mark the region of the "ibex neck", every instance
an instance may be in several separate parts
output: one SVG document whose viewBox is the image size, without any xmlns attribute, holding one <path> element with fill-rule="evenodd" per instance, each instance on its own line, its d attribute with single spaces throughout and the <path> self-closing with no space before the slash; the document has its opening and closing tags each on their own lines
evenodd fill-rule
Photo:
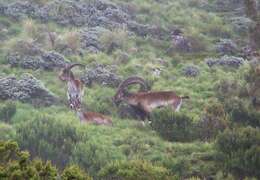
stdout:
<svg viewBox="0 0 260 180">
<path fill-rule="evenodd" d="M 84 119 L 84 114 L 81 109 L 78 109 L 76 112 L 77 115 L 80 120 L 81 123 L 85 118 Z"/>
<path fill-rule="evenodd" d="M 71 80 L 75 80 L 75 78 L 72 72 L 70 72 L 68 76 L 68 79 Z"/>
</svg>

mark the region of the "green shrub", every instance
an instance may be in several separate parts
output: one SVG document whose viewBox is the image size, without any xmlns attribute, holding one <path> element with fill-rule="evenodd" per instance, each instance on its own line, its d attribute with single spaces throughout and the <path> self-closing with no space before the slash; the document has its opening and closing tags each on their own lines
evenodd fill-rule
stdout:
<svg viewBox="0 0 260 180">
<path fill-rule="evenodd" d="M 2 104 L 0 104 L 0 121 L 3 121 L 7 123 L 10 122 L 11 118 L 15 115 L 16 111 L 16 106 L 14 102 L 8 101 Z"/>
<path fill-rule="evenodd" d="M 68 167 L 67 167 L 64 169 L 61 178 L 62 176 L 62 180 L 91 180 L 93 179 L 89 176 L 78 167 L 78 166 L 73 165 Z"/>
<path fill-rule="evenodd" d="M 76 133 L 76 125 L 70 120 L 57 118 L 57 119 L 51 116 L 38 116 L 34 118 L 23 123 L 19 123 L 17 126 L 17 140 L 20 145 L 23 149 L 28 149 L 33 157 L 37 156 L 42 158 L 46 160 L 51 159 L 54 163 L 60 167 L 64 167 L 68 163 L 70 159 L 70 155 L 71 155 L 76 143 L 82 139 L 82 135 Z"/>
<path fill-rule="evenodd" d="M 52 166 L 50 162 L 43 163 L 42 161 L 38 160 L 30 161 L 30 155 L 28 152 L 20 151 L 20 150 L 16 142 L 0 142 L 0 179 L 20 180 L 25 179 L 44 179 L 55 180 L 57 177 L 57 169 L 53 166 Z"/>
<path fill-rule="evenodd" d="M 206 140 L 210 140 L 215 138 L 218 134 L 220 132 L 224 131 L 228 126 L 228 121 L 227 116 L 224 109 L 223 105 L 217 101 L 213 100 L 210 100 L 206 106 L 204 110 L 204 113 L 202 119 L 199 123 L 200 131 L 199 130 L 201 139 Z"/>
<path fill-rule="evenodd" d="M 125 49 L 127 45 L 128 35 L 127 31 L 124 29 L 115 29 L 117 30 L 110 31 L 103 34 L 102 35 L 100 38 L 101 44 L 102 42 L 103 47 L 107 53 L 111 53 L 113 51 L 118 48 L 121 49 Z"/>
<path fill-rule="evenodd" d="M 130 161 L 126 161 L 114 162 L 108 165 L 101 170 L 99 174 L 100 178 L 105 180 L 110 179 L 115 179 L 134 180 L 138 179 L 147 180 L 161 180 L 159 179 L 168 180 L 172 179 L 170 180 L 178 179 L 173 176 L 171 176 L 169 171 L 165 168 L 160 166 L 156 166 L 148 162 L 139 160 L 134 160 Z"/>
<path fill-rule="evenodd" d="M 76 30 L 71 30 L 67 32 L 66 32 L 57 38 L 54 33 L 48 35 L 53 36 L 53 42 L 50 43 L 54 43 L 52 45 L 56 51 L 61 52 L 65 50 L 63 49 L 69 48 L 73 53 L 77 52 L 80 48 L 80 35 L 78 31 Z"/>
<path fill-rule="evenodd" d="M 224 172 L 229 172 L 240 178 L 247 176 L 254 176 L 260 178 L 260 174 L 259 170 L 260 164 L 260 132 L 258 128 L 246 127 L 247 128 L 242 128 L 230 130 L 226 130 L 221 134 L 218 137 L 216 141 L 217 159 L 221 168 L 222 168 Z"/>
<path fill-rule="evenodd" d="M 239 91 L 241 88 L 238 83 L 237 81 L 228 79 L 223 79 L 216 83 L 216 84 L 214 88 L 217 94 L 218 99 L 223 102 L 224 101 L 233 96 L 237 96 L 239 95 Z"/>
<path fill-rule="evenodd" d="M 29 0 L 29 2 L 36 3 L 42 5 L 48 4 L 47 3 L 51 0 Z"/>
<path fill-rule="evenodd" d="M 237 98 L 231 98 L 225 102 L 225 107 L 226 111 L 230 114 L 230 118 L 232 122 L 237 123 L 243 125 L 249 125 L 255 127 L 260 127 L 260 112 L 257 111 L 250 106 L 248 104 L 246 100 Z"/>
<path fill-rule="evenodd" d="M 3 140 L 1 141 L 6 140 L 10 140 L 15 138 L 15 130 L 11 125 L 3 123 L 0 123 L 0 141 Z"/>
<path fill-rule="evenodd" d="M 249 95 L 251 98 L 255 98 L 256 100 L 255 104 L 253 101 L 254 108 L 260 110 L 260 105 L 259 101 L 260 97 L 260 85 L 259 87 L 260 81 L 260 61 L 256 59 L 251 62 L 250 65 L 250 69 L 247 75 L 246 74 L 246 78 Z"/>
<path fill-rule="evenodd" d="M 184 141 L 184 142 L 193 140 L 194 139 L 195 129 L 192 123 L 192 118 L 191 118 L 184 114 L 180 113 L 175 113 L 170 109 L 165 108 L 167 109 L 157 110 L 151 114 L 152 128 L 156 131 L 164 138 L 170 141 Z"/>
<path fill-rule="evenodd" d="M 52 165 L 50 161 L 44 162 L 40 159 L 36 159 L 30 160 L 30 153 L 20 150 L 17 143 L 9 141 L 5 142 L 0 141 L 0 179 L 7 180 L 22 180 L 26 179 L 49 180 L 53 180 L 60 179 L 60 176 L 56 167 Z M 61 176 L 61 180 L 92 180 L 86 173 L 81 170 L 76 166 L 71 166 L 64 169 Z"/>
</svg>

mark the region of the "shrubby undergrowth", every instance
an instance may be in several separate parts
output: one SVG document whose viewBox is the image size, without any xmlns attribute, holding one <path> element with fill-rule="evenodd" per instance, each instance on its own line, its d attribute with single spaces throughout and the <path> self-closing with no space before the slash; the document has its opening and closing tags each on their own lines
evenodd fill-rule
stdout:
<svg viewBox="0 0 260 180">
<path fill-rule="evenodd" d="M 20 79 L 22 74 L 29 73 L 39 80 L 49 92 L 53 92 L 61 102 L 48 107 L 34 106 L 39 101 L 0 101 L 0 141 L 15 140 L 23 150 L 28 150 L 31 155 L 20 151 L 16 143 L 0 142 L 0 174 L 10 179 L 28 179 L 32 177 L 46 179 L 91 179 L 85 172 L 89 173 L 94 179 L 107 179 L 111 178 L 124 179 L 227 179 L 259 178 L 259 125 L 260 121 L 259 108 L 259 55 L 254 58 L 247 45 L 247 31 L 250 30 L 250 40 L 256 31 L 242 10 L 243 0 L 235 4 L 237 12 L 233 12 L 234 1 L 176 0 L 157 1 L 153 0 L 112 0 L 112 3 L 102 0 L 98 1 L 38 0 L 19 1 L 15 0 L 6 1 L 0 0 L 0 81 L 10 76 Z M 150 116 L 151 124 L 142 125 L 139 120 L 120 118 L 117 107 L 112 103 L 112 98 L 120 81 L 132 75 L 141 76 L 148 82 L 151 90 L 174 90 L 178 96 L 190 96 L 189 100 L 184 100 L 179 113 L 167 108 L 157 109 Z M 72 69 L 77 78 L 87 73 L 96 72 L 92 65 L 97 64 L 101 67 L 113 67 L 113 71 L 103 75 L 117 75 L 107 84 L 102 81 L 86 83 L 83 109 L 87 111 L 95 111 L 112 117 L 113 127 L 96 126 L 80 123 L 75 114 L 66 107 L 66 84 L 58 80 L 59 69 L 69 62 L 81 63 L 87 65 L 87 72 L 82 69 Z M 2 159 L 3 149 L 15 154 L 15 159 Z M 9 97 L 21 97 L 21 91 L 15 90 Z M 31 92 L 29 88 L 22 86 L 23 92 Z M 3 83 L 3 87 L 13 87 L 8 83 Z M 227 12 L 221 12 L 221 5 Z M 44 160 L 35 160 L 35 156 Z M 2 6 L 12 4 L 9 8 Z M 254 54 L 260 53 L 258 48 Z M 238 29 L 244 33 L 237 33 Z M 51 160 L 52 164 L 46 160 Z"/>
</svg>

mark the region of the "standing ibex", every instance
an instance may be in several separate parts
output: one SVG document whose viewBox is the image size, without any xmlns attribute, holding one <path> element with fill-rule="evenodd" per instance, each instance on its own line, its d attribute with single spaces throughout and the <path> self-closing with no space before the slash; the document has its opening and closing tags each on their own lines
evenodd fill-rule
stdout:
<svg viewBox="0 0 260 180">
<path fill-rule="evenodd" d="M 136 107 L 142 110 L 147 116 L 151 113 L 153 109 L 161 107 L 169 106 L 175 111 L 179 111 L 180 108 L 182 104 L 182 100 L 185 99 L 189 99 L 189 97 L 187 96 L 182 97 L 175 95 L 177 94 L 173 91 L 149 91 L 145 92 L 129 93 L 126 90 L 129 85 L 134 84 L 140 84 L 143 89 L 147 89 L 146 83 L 145 82 L 142 78 L 138 77 L 130 77 L 124 81 L 120 84 L 116 93 L 113 99 L 114 102 L 117 106 L 120 102 L 124 101 L 128 104 L 132 106 Z"/>
<path fill-rule="evenodd" d="M 85 66 L 81 64 L 73 64 L 65 67 L 61 72 L 59 76 L 60 80 L 68 82 L 67 83 L 67 95 L 70 107 L 72 109 L 75 111 L 81 122 L 86 122 L 93 123 L 99 125 L 103 124 L 104 125 L 112 125 L 112 122 L 110 118 L 98 113 L 94 112 L 84 112 L 81 110 L 82 102 L 82 98 L 84 94 L 84 86 L 80 79 L 75 78 L 71 69 L 76 66 Z"/>
<path fill-rule="evenodd" d="M 68 65 L 63 69 L 59 75 L 59 79 L 67 82 L 68 89 L 67 90 L 67 95 L 70 107 L 73 109 L 76 109 L 80 107 L 84 93 L 84 86 L 80 79 L 77 79 L 75 78 L 71 69 L 76 66 L 81 66 L 85 67 L 84 65 L 75 63 L 77 64 Z"/>
</svg>

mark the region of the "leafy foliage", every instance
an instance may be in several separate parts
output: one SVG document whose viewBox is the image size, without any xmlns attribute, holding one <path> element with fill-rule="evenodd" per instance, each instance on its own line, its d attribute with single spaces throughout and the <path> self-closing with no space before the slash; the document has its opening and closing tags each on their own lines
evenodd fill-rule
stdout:
<svg viewBox="0 0 260 180">
<path fill-rule="evenodd" d="M 57 175 L 57 170 L 56 168 L 52 166 L 50 162 L 43 163 L 43 162 L 39 160 L 32 161 L 31 162 L 29 158 L 30 156 L 28 152 L 20 151 L 18 146 L 17 143 L 13 142 L 0 142 L 0 150 L 1 148 L 0 155 L 0 178 L 3 179 L 9 179 L 13 180 L 18 179 L 48 179 L 52 180 L 56 179 Z"/>
<path fill-rule="evenodd" d="M 250 127 L 245 127 L 247 128 L 242 128 L 231 130 L 228 129 L 218 136 L 216 143 L 217 154 L 218 160 L 223 170 L 223 171 L 230 172 L 234 173 L 237 177 L 254 176 L 259 178 L 260 176 L 259 172 L 260 160 L 260 133 L 259 129 Z"/>
<path fill-rule="evenodd" d="M 151 116 L 152 126 L 154 130 L 155 130 L 164 138 L 171 141 L 181 141 L 183 142 L 190 141 L 195 138 L 194 135 L 194 129 L 191 118 L 184 114 L 179 113 L 175 113 L 170 109 L 162 109 L 164 110 L 159 110 L 154 112 Z"/>
<path fill-rule="evenodd" d="M 223 105 L 217 101 L 211 100 L 205 108 L 204 111 L 204 115 L 199 123 L 200 131 L 200 135 L 202 139 L 206 140 L 215 139 L 219 132 L 223 131 L 224 129 L 228 127 L 228 121 L 227 116 L 224 109 Z"/>
<path fill-rule="evenodd" d="M 39 159 L 30 160 L 30 153 L 20 150 L 17 143 L 9 141 L 5 142 L 0 141 L 0 179 L 8 179 L 12 180 L 23 179 L 56 180 L 59 176 L 58 172 L 55 166 L 52 165 L 50 161 L 44 162 Z M 85 173 L 76 166 L 71 166 L 66 168 L 65 168 L 60 179 L 65 180 L 71 179 L 80 180 L 91 180 L 91 178 Z"/>
<path fill-rule="evenodd" d="M 161 179 L 240 179 L 246 176 L 260 177 L 255 168 L 259 166 L 259 148 L 257 135 L 259 130 L 259 109 L 255 106 L 259 93 L 259 66 L 253 63 L 249 68 L 247 61 L 238 69 L 232 69 L 219 67 L 209 68 L 205 63 L 205 58 L 218 57 L 215 45 L 221 39 L 236 39 L 235 43 L 240 50 L 247 40 L 234 32 L 233 19 L 239 19 L 236 12 L 216 12 L 214 8 L 215 3 L 223 4 L 227 3 L 219 0 L 166 0 L 162 1 L 150 0 L 110 0 L 114 3 L 106 4 L 106 1 L 94 4 L 99 6 L 97 11 L 106 11 L 106 18 L 97 18 L 97 20 L 109 25 L 108 19 L 122 19 L 125 14 L 117 16 L 117 10 L 115 6 L 119 7 L 139 24 L 137 31 L 145 31 L 146 36 L 140 36 L 124 28 L 120 28 L 121 24 L 117 24 L 116 29 L 111 28 L 99 37 L 91 34 L 86 37 L 94 50 L 98 44 L 103 52 L 91 53 L 86 49 L 81 37 L 83 30 L 87 32 L 89 27 L 74 27 L 80 19 L 81 12 L 75 13 L 78 4 L 95 2 L 83 0 L 78 2 L 70 1 L 62 2 L 46 0 L 28 0 L 20 3 L 22 8 L 16 7 L 12 10 L 18 13 L 24 8 L 39 7 L 49 4 L 46 8 L 42 8 L 42 16 L 58 15 L 56 20 L 63 19 L 71 25 L 65 26 L 56 24 L 55 20 L 39 21 L 32 11 L 30 18 L 15 19 L 0 15 L 0 77 L 11 75 L 19 76 L 28 71 L 43 82 L 45 86 L 60 97 L 64 103 L 66 96 L 65 84 L 57 79 L 58 71 L 30 70 L 15 67 L 11 69 L 6 58 L 7 53 L 16 53 L 33 56 L 38 55 L 36 50 L 45 51 L 56 50 L 72 62 L 84 63 L 89 68 L 91 63 L 95 63 L 115 66 L 116 74 L 125 78 L 132 75 L 138 75 L 149 81 L 152 90 L 174 90 L 179 95 L 188 95 L 192 98 L 183 104 L 180 113 L 174 113 L 170 110 L 165 109 L 157 110 L 151 115 L 152 125 L 143 127 L 140 122 L 119 118 L 116 107 L 112 103 L 111 98 L 117 89 L 96 84 L 85 89 L 84 104 L 86 110 L 98 112 L 111 116 L 114 123 L 113 127 L 106 127 L 80 124 L 74 114 L 61 104 L 44 108 L 37 108 L 30 105 L 16 102 L 0 102 L 0 140 L 16 139 L 22 149 L 29 150 L 33 158 L 37 156 L 45 160 L 51 160 L 59 169 L 60 174 L 50 163 L 39 160 L 29 161 L 25 152 L 22 159 L 27 159 L 20 164 L 20 157 L 7 163 L 0 164 L 0 175 L 4 172 L 8 179 L 16 178 L 25 179 L 42 177 L 46 179 L 56 178 L 67 179 L 91 179 L 79 167 L 84 168 L 96 179 L 102 178 L 135 179 L 141 178 Z M 188 53 L 181 53 L 181 49 L 173 49 L 168 54 L 166 50 L 171 50 L 172 40 L 171 33 L 176 29 L 180 29 L 192 48 Z M 249 29 L 251 40 L 257 40 L 259 27 L 254 15 L 255 11 L 247 10 L 254 7 L 254 0 L 246 0 L 250 5 L 246 9 L 248 15 L 255 21 Z M 194 64 L 200 71 L 199 76 L 186 77 L 181 70 L 188 64 Z M 18 0 L 0 0 L 0 4 L 16 3 Z M 246 125 L 254 127 L 244 131 Z M 242 56 L 238 52 L 234 52 L 234 56 Z M 215 150 L 214 148 L 216 136 L 218 136 Z M 75 72 L 76 77 L 83 72 Z M 221 102 L 209 100 L 216 98 Z M 70 166 L 66 168 L 67 164 L 78 164 Z M 245 24 L 245 34 L 248 28 Z M 219 160 L 220 166 L 215 166 Z M 6 10 L 0 8 L 1 13 Z M 231 130 L 225 130 L 228 126 Z M 227 4 L 234 2 L 230 0 Z M 93 15 L 90 20 L 95 19 Z M 248 74 L 245 80 L 244 75 Z"/>
<path fill-rule="evenodd" d="M 7 102 L 6 102 L 2 104 L 0 104 L 0 120 L 7 123 L 10 122 L 11 118 L 15 115 L 16 111 L 16 106 L 14 102 L 9 101 Z"/>
<path fill-rule="evenodd" d="M 33 156 L 39 156 L 45 160 L 52 159 L 54 163 L 60 166 L 60 167 L 64 167 L 69 161 L 70 155 L 75 147 L 75 143 L 83 137 L 76 133 L 76 126 L 70 121 L 62 121 L 53 118 L 49 116 L 40 116 L 24 123 L 19 124 L 17 128 L 17 139 L 21 147 L 29 150 Z"/>
<path fill-rule="evenodd" d="M 0 141 L 6 140 L 10 140 L 15 138 L 16 134 L 15 128 L 12 126 L 8 124 L 2 123 L 0 123 Z"/>
<path fill-rule="evenodd" d="M 100 174 L 101 179 L 117 179 L 132 180 L 136 179 L 149 180 L 155 180 L 162 179 L 168 180 L 178 179 L 175 177 L 170 175 L 170 172 L 166 169 L 162 167 L 154 165 L 150 163 L 144 161 L 138 160 L 134 160 L 132 161 L 128 161 L 114 162 L 110 164 L 103 168 L 99 174 Z"/>
<path fill-rule="evenodd" d="M 73 179 L 80 180 L 92 180 L 92 178 L 90 177 L 77 166 L 73 165 L 73 166 L 66 167 L 63 172 L 62 176 L 61 176 L 63 180 L 69 180 Z"/>
<path fill-rule="evenodd" d="M 260 113 L 248 105 L 245 100 L 236 98 L 232 98 L 228 100 L 227 101 L 225 104 L 226 111 L 229 112 L 231 121 L 235 123 L 238 123 L 246 126 L 249 125 L 255 127 L 260 127 Z"/>
</svg>

